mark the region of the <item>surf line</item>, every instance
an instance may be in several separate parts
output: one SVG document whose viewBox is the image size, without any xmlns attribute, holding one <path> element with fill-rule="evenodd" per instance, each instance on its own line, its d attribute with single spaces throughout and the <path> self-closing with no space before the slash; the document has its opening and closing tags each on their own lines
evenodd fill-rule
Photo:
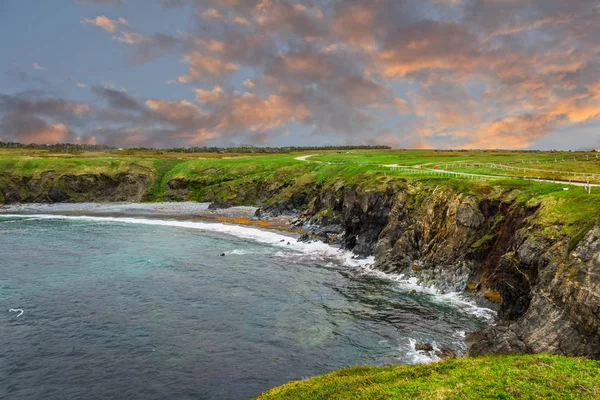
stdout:
<svg viewBox="0 0 600 400">
<path fill-rule="evenodd" d="M 13 308 L 9 309 L 9 312 L 16 312 L 20 313 L 15 317 L 17 318 L 21 316 L 24 312 L 22 309 L 11 309 Z"/>
</svg>

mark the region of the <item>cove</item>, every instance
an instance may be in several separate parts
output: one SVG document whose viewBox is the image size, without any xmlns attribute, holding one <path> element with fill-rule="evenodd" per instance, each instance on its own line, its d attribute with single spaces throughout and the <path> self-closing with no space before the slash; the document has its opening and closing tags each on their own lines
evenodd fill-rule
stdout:
<svg viewBox="0 0 600 400">
<path fill-rule="evenodd" d="M 372 272 L 367 260 L 353 260 L 350 254 L 321 243 L 300 243 L 287 234 L 232 225 L 194 221 L 135 217 L 125 212 L 111 216 L 39 214 L 24 215 L 0 214 L 0 306 L 1 345 L 4 350 L 0 360 L 0 397 L 29 399 L 51 397 L 78 398 L 207 398 L 236 399 L 253 397 L 274 386 L 353 365 L 405 364 L 431 361 L 431 357 L 415 350 L 415 342 L 426 341 L 459 354 L 465 353 L 464 333 L 478 330 L 489 322 L 489 313 L 458 296 L 439 294 L 398 277 Z M 19 318 L 8 309 L 23 309 Z"/>
</svg>

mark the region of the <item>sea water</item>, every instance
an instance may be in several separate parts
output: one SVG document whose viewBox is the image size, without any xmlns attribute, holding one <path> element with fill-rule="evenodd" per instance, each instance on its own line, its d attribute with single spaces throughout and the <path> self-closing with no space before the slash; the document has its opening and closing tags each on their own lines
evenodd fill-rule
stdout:
<svg viewBox="0 0 600 400">
<path fill-rule="evenodd" d="M 486 325 L 494 314 L 457 294 L 439 295 L 432 288 L 420 288 L 416 282 L 379 273 L 371 268 L 372 259 L 356 260 L 348 253 L 321 243 L 299 243 L 291 235 L 248 227 L 183 219 L 190 206 L 183 204 L 177 220 L 156 212 L 157 206 L 138 205 L 86 206 L 38 206 L 4 209 L 0 215 L 0 398 L 19 399 L 126 399 L 243 399 L 253 397 L 274 386 L 354 365 L 376 365 L 432 362 L 436 356 L 414 350 L 416 341 L 426 341 L 461 354 L 465 351 L 464 334 Z"/>
</svg>

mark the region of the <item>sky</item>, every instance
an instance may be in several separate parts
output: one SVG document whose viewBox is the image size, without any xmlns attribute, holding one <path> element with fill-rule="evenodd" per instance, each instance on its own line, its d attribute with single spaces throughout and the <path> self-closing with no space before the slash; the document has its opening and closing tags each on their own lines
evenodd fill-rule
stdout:
<svg viewBox="0 0 600 400">
<path fill-rule="evenodd" d="M 600 148 L 600 4 L 599 0 L 43 0 L 0 0 L 0 140 L 27 143 L 60 143 L 100 144 L 118 147 L 261 146 L 305 146 L 375 144 L 403 148 L 577 149 Z"/>
</svg>

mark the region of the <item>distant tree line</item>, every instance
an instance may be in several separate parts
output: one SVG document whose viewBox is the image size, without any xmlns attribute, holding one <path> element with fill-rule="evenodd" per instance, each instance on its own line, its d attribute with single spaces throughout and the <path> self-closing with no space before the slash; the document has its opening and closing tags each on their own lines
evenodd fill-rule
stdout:
<svg viewBox="0 0 600 400">
<path fill-rule="evenodd" d="M 371 145 L 347 146 L 297 146 L 275 147 L 260 147 L 247 145 L 236 147 L 197 147 L 161 149 L 141 147 L 137 148 L 127 148 L 127 152 L 146 151 L 157 151 L 173 153 L 278 153 L 284 153 L 308 151 L 321 151 L 330 150 L 335 151 L 364 150 L 374 150 L 379 149 L 381 150 L 392 149 L 388 146 Z M 41 144 L 23 144 L 15 142 L 4 142 L 0 141 L 0 148 L 43 150 L 59 153 L 75 153 L 87 151 L 125 150 L 123 149 L 101 145 L 78 144 L 64 143 L 47 145 Z"/>
<path fill-rule="evenodd" d="M 261 154 L 270 153 L 285 153 L 311 151 L 324 151 L 328 150 L 335 151 L 364 150 L 386 150 L 392 148 L 388 146 L 371 145 L 345 146 L 297 146 L 275 147 L 263 147 L 244 145 L 245 146 L 233 147 L 197 147 L 161 149 L 165 152 L 178 153 L 257 153 Z M 143 151 L 157 150 L 158 149 L 146 148 L 133 148 L 128 150 Z"/>
<path fill-rule="evenodd" d="M 67 153 L 89 151 L 103 151 L 112 149 L 111 147 L 103 145 L 79 144 L 64 143 L 54 144 L 24 144 L 16 142 L 6 142 L 0 141 L 0 148 L 22 149 L 41 150 L 47 150 L 51 152 L 62 153 Z"/>
</svg>

